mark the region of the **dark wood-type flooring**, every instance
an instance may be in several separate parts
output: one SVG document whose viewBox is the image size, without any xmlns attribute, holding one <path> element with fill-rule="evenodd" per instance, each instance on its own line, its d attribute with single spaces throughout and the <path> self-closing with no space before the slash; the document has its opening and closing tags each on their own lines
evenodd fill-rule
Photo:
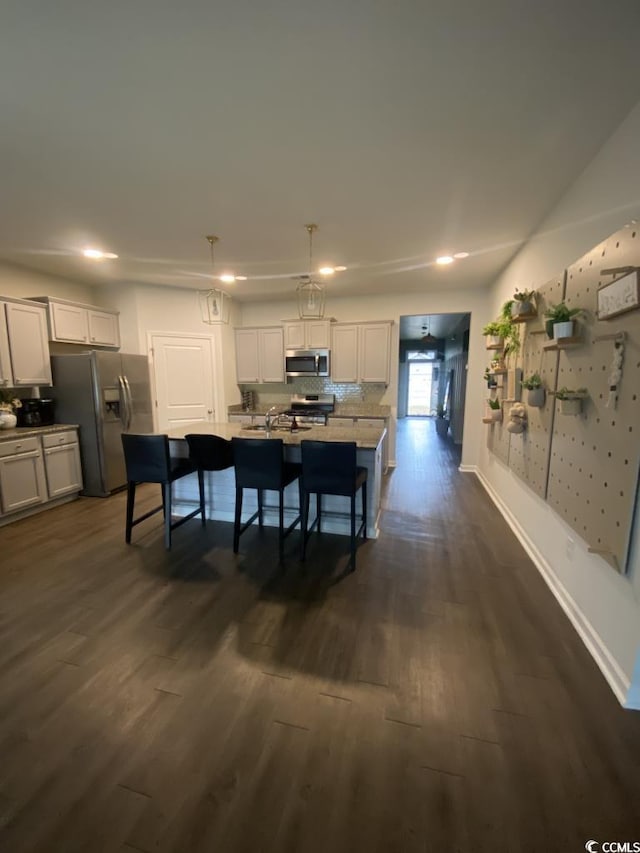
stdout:
<svg viewBox="0 0 640 853">
<path fill-rule="evenodd" d="M 360 547 L 357 573 L 344 576 L 349 540 L 327 535 L 312 541 L 305 573 L 297 559 L 298 534 L 287 539 L 286 571 L 278 571 L 276 530 L 248 531 L 235 558 L 230 524 L 190 522 L 175 532 L 173 552 L 165 553 L 158 515 L 136 528 L 132 547 L 124 544 L 125 496 L 81 500 L 0 529 L 1 642 L 0 647 L 0 851 L 240 853 L 314 853 L 464 851 L 582 851 L 586 840 L 640 840 L 640 714 L 623 711 L 543 581 L 473 475 L 458 473 L 455 449 L 436 437 L 433 422 L 408 420 L 399 425 L 398 469 L 387 478 L 381 537 Z M 149 485 L 141 491 L 148 504 L 158 499 Z"/>
</svg>

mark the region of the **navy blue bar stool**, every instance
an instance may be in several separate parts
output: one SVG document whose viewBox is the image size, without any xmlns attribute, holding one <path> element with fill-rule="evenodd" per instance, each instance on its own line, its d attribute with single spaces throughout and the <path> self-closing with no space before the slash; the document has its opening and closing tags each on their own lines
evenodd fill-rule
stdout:
<svg viewBox="0 0 640 853">
<path fill-rule="evenodd" d="M 189 457 L 196 466 L 198 478 L 200 501 L 201 505 L 205 506 L 204 479 L 204 471 L 218 471 L 227 469 L 233 466 L 233 454 L 231 442 L 219 436 L 202 434 L 189 434 L 184 436 L 189 448 Z M 205 525 L 206 513 L 202 513 L 202 525 Z"/>
<path fill-rule="evenodd" d="M 303 440 L 301 444 L 302 474 L 301 480 L 302 490 L 302 561 L 306 556 L 306 548 L 309 537 L 314 528 L 321 532 L 321 498 L 323 494 L 347 496 L 351 499 L 351 539 L 350 546 L 352 571 L 356 566 L 356 549 L 357 539 L 361 533 L 366 541 L 367 507 L 367 469 L 356 464 L 356 442 L 330 442 Z M 308 530 L 310 493 L 316 493 L 316 519 Z M 362 521 L 356 533 L 356 494 L 360 488 L 362 497 Z"/>
<path fill-rule="evenodd" d="M 279 492 L 279 558 L 283 560 L 284 540 L 300 521 L 300 514 L 285 531 L 284 526 L 284 517 L 283 494 L 286 487 L 300 477 L 300 463 L 285 462 L 284 457 L 284 444 L 282 439 L 249 439 L 233 437 L 232 443 L 236 482 L 236 491 L 233 552 L 238 554 L 240 537 L 257 518 L 261 528 L 263 524 L 263 490 L 273 490 Z M 245 523 L 241 524 L 243 493 L 244 488 L 257 489 L 258 509 Z"/>
<path fill-rule="evenodd" d="M 164 515 L 164 534 L 165 546 L 168 551 L 171 547 L 171 535 L 172 531 L 199 513 L 204 517 L 204 502 L 201 498 L 199 508 L 172 524 L 171 518 L 172 498 L 172 483 L 181 478 L 196 471 L 196 464 L 190 459 L 170 457 L 169 440 L 167 435 L 153 434 L 142 435 L 123 433 L 121 437 L 125 459 L 127 482 L 127 499 L 125 540 L 129 545 L 133 527 L 158 512 L 162 510 Z M 162 488 L 162 505 L 157 507 L 134 519 L 134 510 L 136 485 L 141 483 L 159 483 Z"/>
</svg>

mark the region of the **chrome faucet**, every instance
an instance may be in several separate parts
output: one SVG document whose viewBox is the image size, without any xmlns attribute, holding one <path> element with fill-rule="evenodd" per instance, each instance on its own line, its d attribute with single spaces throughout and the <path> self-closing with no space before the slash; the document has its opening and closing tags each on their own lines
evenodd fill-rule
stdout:
<svg viewBox="0 0 640 853">
<path fill-rule="evenodd" d="M 266 432 L 268 436 L 269 435 L 273 426 L 274 426 L 278 423 L 279 417 L 278 406 L 272 406 L 266 414 L 265 421 Z M 274 415 L 275 413 L 275 417 L 271 417 Z"/>
</svg>

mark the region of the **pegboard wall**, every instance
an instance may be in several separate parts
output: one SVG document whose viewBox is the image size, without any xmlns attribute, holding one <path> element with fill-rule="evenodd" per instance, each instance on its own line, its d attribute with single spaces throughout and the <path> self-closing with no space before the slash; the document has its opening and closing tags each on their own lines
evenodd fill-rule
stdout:
<svg viewBox="0 0 640 853">
<path fill-rule="evenodd" d="M 601 270 L 629 266 L 640 266 L 640 232 L 633 226 L 622 229 L 567 269 L 565 299 L 567 305 L 584 310 L 578 318 L 579 345 L 559 351 L 557 385 L 574 389 L 585 387 L 588 392 L 580 415 L 562 415 L 557 401 L 553 427 L 547 500 L 552 507 L 588 544 L 591 550 L 598 553 L 619 571 L 626 570 L 638 481 L 640 459 L 640 310 L 636 309 L 606 321 L 597 319 L 597 292 L 600 285 L 611 282 L 616 276 L 602 275 Z M 609 395 L 609 380 L 614 352 L 614 335 L 625 333 L 622 378 L 618 385 L 618 399 L 615 408 L 606 406 Z"/>
<path fill-rule="evenodd" d="M 501 422 L 497 422 L 487 425 L 488 432 L 487 439 L 487 445 L 490 451 L 506 464 L 509 465 L 510 434 L 506 428 L 508 409 L 508 404 L 503 404 L 503 418 Z M 502 389 L 500 388 L 497 393 L 501 395 Z M 504 379 L 506 383 L 506 377 Z"/>
<path fill-rule="evenodd" d="M 558 353 L 545 350 L 543 345 L 547 340 L 544 327 L 544 313 L 549 305 L 561 302 L 564 295 L 564 274 L 537 288 L 537 317 L 520 325 L 522 342 L 519 357 L 524 379 L 536 372 L 540 375 L 547 394 L 544 405 L 540 408 L 527 406 L 527 427 L 522 434 L 510 434 L 509 466 L 532 490 L 542 498 L 546 497 L 552 434 L 555 409 L 553 397 L 547 392 L 556 390 Z M 527 390 L 522 388 L 522 402 L 527 404 Z"/>
</svg>

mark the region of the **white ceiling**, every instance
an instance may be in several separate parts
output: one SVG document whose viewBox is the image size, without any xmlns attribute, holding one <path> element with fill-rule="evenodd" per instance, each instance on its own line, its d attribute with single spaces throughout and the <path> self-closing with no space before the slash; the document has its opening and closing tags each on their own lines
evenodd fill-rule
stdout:
<svg viewBox="0 0 640 853">
<path fill-rule="evenodd" d="M 399 340 L 419 340 L 428 334 L 436 338 L 443 339 L 449 338 L 457 333 L 462 327 L 465 320 L 467 329 L 469 324 L 469 314 L 454 314 L 412 315 L 400 316 L 399 321 Z"/>
<path fill-rule="evenodd" d="M 331 293 L 348 294 L 484 286 L 494 277 L 581 171 L 640 97 L 637 57 L 640 5 L 636 0 L 353 0 L 269 0 L 268 4 L 247 0 L 141 0 L 95 4 L 80 0 L 8 0 L 3 6 L 0 40 L 1 155 L 0 258 L 86 282 L 144 282 L 201 288 L 209 283 L 207 233 L 218 234 L 217 272 L 230 269 L 249 278 L 226 288 L 240 299 L 291 297 L 295 286 L 289 277 L 308 270 L 305 222 L 318 222 L 314 259 L 349 266 L 329 283 Z M 88 244 L 119 253 L 118 261 L 90 263 L 75 253 Z M 432 264 L 436 255 L 465 250 L 471 257 L 443 269 Z"/>
</svg>

